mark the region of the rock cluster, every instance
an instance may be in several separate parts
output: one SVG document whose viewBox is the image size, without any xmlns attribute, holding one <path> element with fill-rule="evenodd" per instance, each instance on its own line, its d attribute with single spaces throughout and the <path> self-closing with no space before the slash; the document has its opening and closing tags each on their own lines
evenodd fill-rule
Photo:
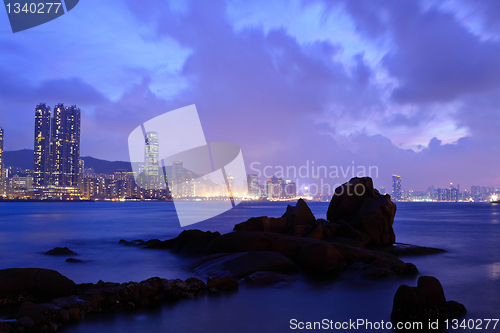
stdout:
<svg viewBox="0 0 500 333">
<path fill-rule="evenodd" d="M 373 247 L 391 245 L 395 243 L 395 234 L 392 226 L 396 211 L 396 206 L 391 200 L 389 194 L 381 195 L 373 186 L 373 180 L 369 177 L 353 178 L 348 182 L 336 188 L 327 212 L 327 219 L 332 222 L 344 221 L 354 228 L 370 237 L 370 239 L 367 245 Z"/>
<path fill-rule="evenodd" d="M 396 206 L 391 200 L 389 195 L 381 195 L 373 186 L 372 178 L 366 177 L 362 178 L 354 178 L 337 188 L 327 211 L 327 220 L 321 219 L 316 219 L 306 203 L 301 198 L 294 207 L 289 205 L 281 218 L 270 218 L 266 216 L 252 218 L 235 226 L 234 231 L 269 232 L 330 241 L 360 247 L 372 247 L 389 246 L 395 244 L 395 235 L 392 227 L 396 210 Z"/>
<path fill-rule="evenodd" d="M 423 322 L 425 326 L 430 321 L 437 320 L 442 329 L 443 324 L 440 320 L 462 316 L 466 313 L 466 309 L 464 305 L 454 301 L 446 301 L 446 299 L 443 288 L 440 282 L 437 278 L 430 276 L 420 276 L 417 283 L 417 287 L 412 287 L 405 285 L 401 285 L 396 292 L 393 303 L 393 307 L 390 319 L 394 322 Z"/>
<path fill-rule="evenodd" d="M 100 281 L 95 284 L 90 283 L 77 285 L 72 281 L 54 271 L 38 269 L 17 269 L 16 275 L 19 280 L 16 291 L 19 294 L 17 298 L 18 302 L 22 302 L 16 313 L 7 319 L 0 322 L 0 332 L 4 333 L 17 332 L 34 332 L 55 331 L 70 322 L 78 321 L 84 318 L 86 314 L 108 312 L 120 309 L 131 309 L 175 301 L 206 293 L 214 294 L 219 292 L 238 289 L 238 282 L 229 277 L 208 279 L 206 283 L 199 279 L 193 277 L 185 280 L 175 279 L 168 280 L 154 277 L 141 282 L 112 283 Z M 48 274 L 71 282 L 73 289 L 69 290 L 61 286 L 61 290 L 53 294 L 59 297 L 48 300 L 43 284 L 33 286 L 30 281 L 33 277 L 33 270 L 38 270 L 38 274 Z M 32 296 L 31 301 L 27 301 L 21 296 L 27 292 L 36 295 L 44 295 L 44 298 L 36 299 Z M 11 302 L 14 291 L 10 289 L 9 293 L 0 293 L 0 299 L 8 298 Z M 0 270 L 0 278 L 13 273 L 8 270 Z"/>
</svg>

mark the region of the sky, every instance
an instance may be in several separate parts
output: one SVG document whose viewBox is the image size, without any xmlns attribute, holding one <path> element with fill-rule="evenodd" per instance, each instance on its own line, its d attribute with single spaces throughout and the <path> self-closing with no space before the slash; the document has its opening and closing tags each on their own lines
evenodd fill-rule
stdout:
<svg viewBox="0 0 500 333">
<path fill-rule="evenodd" d="M 351 178 L 353 165 L 357 174 L 371 168 L 375 186 L 391 188 L 391 174 L 401 175 L 403 190 L 425 190 L 428 186 L 448 187 L 451 182 L 467 190 L 472 185 L 500 187 L 500 0 L 417 1 L 409 0 L 251 0 L 192 0 L 82 0 L 72 11 L 46 24 L 13 35 L 5 11 L 0 13 L 0 126 L 5 130 L 5 150 L 33 149 L 34 110 L 37 103 L 76 105 L 82 109 L 81 155 L 110 160 L 128 160 L 128 136 L 137 126 L 168 111 L 195 104 L 208 142 L 232 142 L 240 145 L 248 173 L 272 173 L 286 167 L 325 166 L 328 171 L 327 183 L 341 183 Z"/>
</svg>

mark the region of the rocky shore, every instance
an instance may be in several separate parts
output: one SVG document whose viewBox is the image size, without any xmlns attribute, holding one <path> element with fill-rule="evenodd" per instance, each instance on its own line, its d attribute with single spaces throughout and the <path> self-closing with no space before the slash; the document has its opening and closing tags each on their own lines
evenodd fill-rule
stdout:
<svg viewBox="0 0 500 333">
<path fill-rule="evenodd" d="M 168 280 L 154 277 L 141 282 L 113 283 L 100 281 L 95 284 L 89 283 L 77 284 L 53 270 L 32 268 L 8 269 L 0 270 L 0 305 L 12 310 L 7 319 L 0 320 L 0 333 L 25 332 L 44 332 L 55 331 L 73 322 L 81 321 L 87 314 L 103 313 L 120 310 L 132 310 L 137 308 L 153 306 L 167 302 L 174 302 L 204 294 L 214 294 L 238 289 L 239 283 L 229 277 L 207 279 L 207 283 L 194 277 L 185 280 L 175 279 Z"/>
<path fill-rule="evenodd" d="M 34 268 L 0 270 L 0 305 L 8 305 L 16 307 L 9 318 L 0 322 L 0 332 L 54 331 L 70 322 L 82 319 L 86 314 L 112 311 L 120 309 L 127 310 L 190 298 L 205 293 L 215 294 L 222 291 L 235 290 L 241 285 L 264 287 L 280 287 L 289 286 L 297 271 L 311 278 L 331 279 L 358 276 L 363 279 L 376 280 L 419 274 L 417 267 L 411 263 L 405 263 L 397 256 L 423 255 L 441 252 L 445 250 L 397 243 L 393 228 L 396 206 L 391 200 L 389 195 L 381 195 L 374 187 L 370 177 L 353 179 L 337 188 L 327 211 L 327 220 L 315 218 L 305 201 L 300 199 L 294 207 L 289 205 L 281 217 L 254 217 L 235 225 L 234 231 L 226 234 L 197 230 L 185 230 L 175 238 L 162 241 L 157 239 L 128 241 L 120 240 L 120 244 L 145 249 L 167 250 L 178 255 L 193 257 L 193 261 L 186 268 L 196 276 L 185 280 L 168 280 L 155 277 L 141 282 L 82 284 L 78 285 L 55 271 Z M 426 277 L 414 288 L 402 285 L 394 297 L 393 320 L 398 321 L 429 317 L 429 313 L 440 312 L 439 319 L 462 315 L 466 308 L 455 302 L 443 302 L 444 292 L 431 277 Z M 55 248 L 45 254 L 50 255 L 77 255 L 68 248 Z M 79 259 L 70 258 L 70 262 L 79 262 Z"/>
</svg>

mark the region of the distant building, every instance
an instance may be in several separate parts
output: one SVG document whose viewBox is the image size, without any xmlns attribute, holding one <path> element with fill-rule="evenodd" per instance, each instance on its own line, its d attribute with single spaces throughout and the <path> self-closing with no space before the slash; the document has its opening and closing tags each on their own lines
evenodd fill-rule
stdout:
<svg viewBox="0 0 500 333">
<path fill-rule="evenodd" d="M 296 197 L 296 183 L 290 180 L 286 180 L 284 183 L 283 194 L 282 192 L 282 197 L 288 198 L 292 198 Z"/>
<path fill-rule="evenodd" d="M 62 103 L 55 106 L 51 124 L 51 141 L 50 146 L 51 152 L 51 163 L 50 167 L 51 181 L 51 185 L 58 187 L 76 187 L 78 183 L 80 152 L 80 128 L 81 110 L 75 106 L 65 107 Z"/>
<path fill-rule="evenodd" d="M 258 176 L 255 174 L 249 174 L 247 175 L 248 195 L 251 197 L 260 197 L 260 193 L 259 180 Z"/>
<path fill-rule="evenodd" d="M 51 112 L 50 108 L 43 103 L 40 104 L 35 107 L 35 121 L 34 144 L 34 186 L 37 187 L 45 186 L 49 185 L 50 177 L 50 124 Z"/>
<path fill-rule="evenodd" d="M 183 183 L 183 178 L 184 174 L 183 163 L 179 161 L 174 161 L 172 164 L 172 181 L 171 183 L 172 195 L 182 196 L 182 190 L 180 185 Z"/>
<path fill-rule="evenodd" d="M 393 175 L 392 178 L 393 198 L 396 200 L 402 200 L 401 180 L 401 177 L 397 175 Z"/>
<path fill-rule="evenodd" d="M 29 176 L 23 176 L 15 175 L 8 179 L 7 189 L 7 193 L 9 197 L 14 198 L 21 197 L 25 197 L 29 196 L 29 193 L 32 189 L 33 177 Z"/>
<path fill-rule="evenodd" d="M 380 187 L 379 189 L 379 193 L 383 195 L 387 194 L 386 193 L 386 191 L 385 187 Z"/>
<path fill-rule="evenodd" d="M 157 132 L 146 132 L 145 157 L 145 166 L 144 170 L 145 178 L 145 183 L 143 187 L 146 189 L 160 189 L 160 182 L 159 163 L 159 141 Z"/>
</svg>

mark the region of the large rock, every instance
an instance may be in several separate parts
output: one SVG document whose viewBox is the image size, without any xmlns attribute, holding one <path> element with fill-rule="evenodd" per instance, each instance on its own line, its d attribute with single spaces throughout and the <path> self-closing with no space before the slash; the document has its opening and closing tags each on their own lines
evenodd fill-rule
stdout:
<svg viewBox="0 0 500 333">
<path fill-rule="evenodd" d="M 266 271 L 286 273 L 295 271 L 297 267 L 294 262 L 277 252 L 265 251 L 254 251 L 250 252 L 244 252 L 221 255 L 208 256 L 207 260 L 199 260 L 187 266 L 200 276 L 215 277 L 223 277 L 228 276 L 234 279 L 240 279 L 253 273 L 262 271 Z"/>
<path fill-rule="evenodd" d="M 381 195 L 377 190 L 373 188 L 373 183 L 371 177 L 364 177 L 362 178 L 353 178 L 348 182 L 336 188 L 335 193 L 330 203 L 327 214 L 327 219 L 331 222 L 345 221 L 354 228 L 371 237 L 368 246 L 373 247 L 391 245 L 395 243 L 395 235 L 392 227 L 396 210 L 396 206 L 391 200 L 389 195 Z"/>
<path fill-rule="evenodd" d="M 77 253 L 71 250 L 67 247 L 61 248 L 62 247 L 57 247 L 55 248 L 50 250 L 45 253 L 47 255 L 77 255 Z"/>
<path fill-rule="evenodd" d="M 207 254 L 222 253 L 246 252 L 249 251 L 264 251 L 269 250 L 272 240 L 285 236 L 276 233 L 254 232 L 242 232 L 233 232 L 222 235 L 214 239 L 209 245 L 207 250 Z"/>
<path fill-rule="evenodd" d="M 310 209 L 307 204 L 303 199 L 299 199 L 295 206 L 288 205 L 286 212 L 281 217 L 287 219 L 287 225 L 286 229 L 289 230 L 298 225 L 306 225 L 308 224 L 314 227 L 316 226 L 316 219 L 314 215 Z"/>
<path fill-rule="evenodd" d="M 430 320 L 442 320 L 450 318 L 462 316 L 466 313 L 466 309 L 462 304 L 452 301 L 446 301 L 444 291 L 440 282 L 437 278 L 429 276 L 420 276 L 417 283 L 417 287 L 412 287 L 405 285 L 401 285 L 395 293 L 391 318 L 393 322 L 411 322 L 420 321 L 426 323 Z"/>
<path fill-rule="evenodd" d="M 234 228 L 235 231 L 258 231 L 263 232 L 286 233 L 287 219 L 282 217 L 278 218 L 270 218 L 266 216 L 262 216 L 260 217 L 253 217 L 244 222 L 235 225 Z"/>
<path fill-rule="evenodd" d="M 76 284 L 71 280 L 54 270 L 35 268 L 12 268 L 0 270 L 0 299 L 18 299 L 20 295 L 27 297 L 31 297 L 41 302 L 48 301 L 58 297 L 68 296 L 76 292 Z"/>
<path fill-rule="evenodd" d="M 210 242 L 220 236 L 219 232 L 202 231 L 200 230 L 194 229 L 192 230 L 184 230 L 175 238 L 157 243 L 157 242 L 144 247 L 150 249 L 170 249 L 171 252 L 187 256 L 197 256 L 206 254 Z"/>
<path fill-rule="evenodd" d="M 317 274 L 326 275 L 339 273 L 345 265 L 345 260 L 338 250 L 335 247 L 325 242 L 311 242 L 313 243 L 306 244 L 301 247 L 298 256 L 298 262 L 300 267 Z"/>
<path fill-rule="evenodd" d="M 298 261 L 298 257 L 299 253 L 301 247 L 307 244 L 322 242 L 319 240 L 308 238 L 289 236 L 274 239 L 270 246 L 269 250 L 271 251 L 278 252 L 284 255 L 290 259 L 296 262 Z"/>
</svg>

